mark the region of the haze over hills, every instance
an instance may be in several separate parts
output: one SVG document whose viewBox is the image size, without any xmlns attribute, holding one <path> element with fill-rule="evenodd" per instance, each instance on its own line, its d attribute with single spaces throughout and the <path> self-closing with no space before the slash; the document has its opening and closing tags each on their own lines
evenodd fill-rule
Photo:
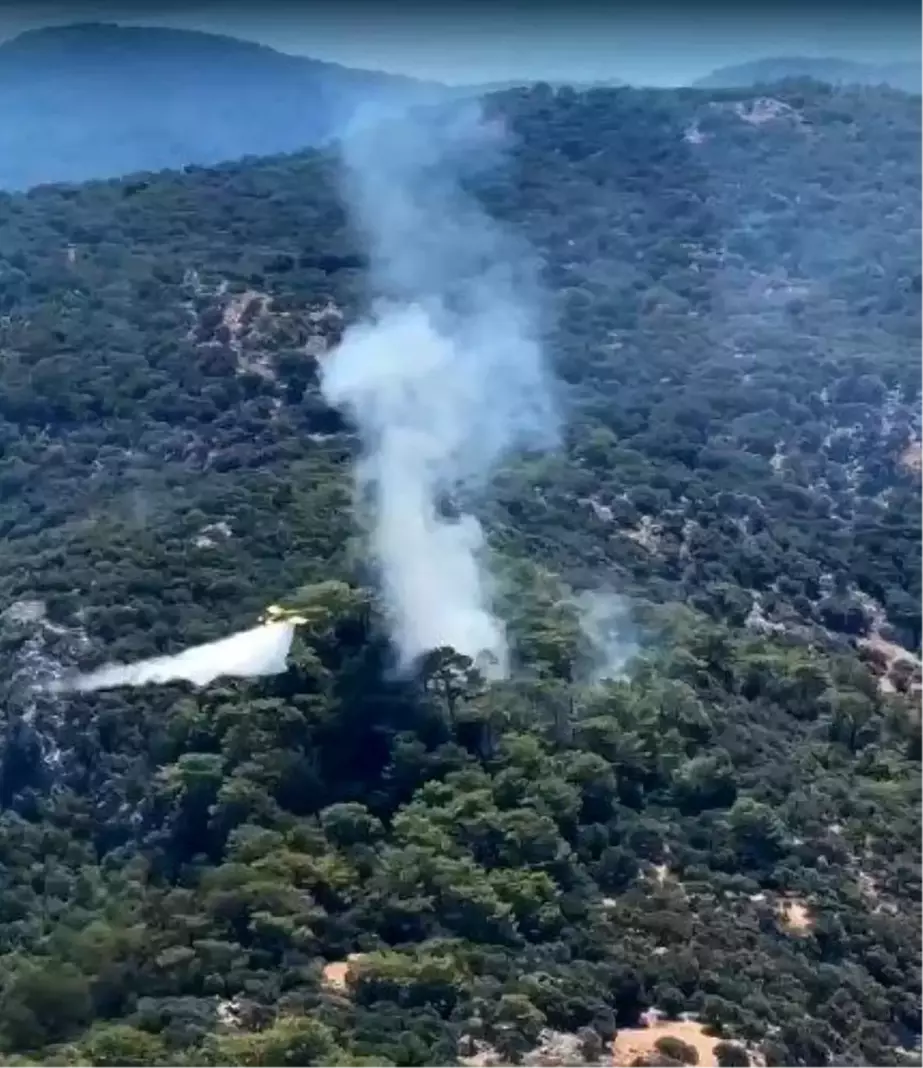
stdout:
<svg viewBox="0 0 923 1068">
<path fill-rule="evenodd" d="M 528 83 L 518 79 L 451 88 L 394 74 L 352 68 L 280 52 L 266 46 L 219 34 L 159 27 L 127 27 L 101 22 L 31 30 L 0 45 L 0 188 L 12 190 L 49 182 L 71 182 L 298 150 L 333 138 L 359 106 L 371 100 L 399 104 L 501 91 Z M 919 65 L 901 63 L 885 69 L 839 59 L 766 59 L 716 71 L 696 84 L 704 88 L 746 85 L 804 75 L 832 82 L 886 83 L 919 92 Z M 615 76 L 603 81 L 572 83 L 577 90 L 625 85 Z"/>
<path fill-rule="evenodd" d="M 320 143 L 335 133 L 362 102 L 420 98 L 436 87 L 401 76 L 351 69 L 330 63 L 283 54 L 263 45 L 214 34 L 161 28 L 135 28 L 91 23 L 29 31 L 0 45 L 0 188 L 19 189 L 45 182 L 81 180 L 289 151 Z"/>
<path fill-rule="evenodd" d="M 525 84 L 522 79 L 452 88 L 395 74 L 349 68 L 224 35 L 181 29 L 87 23 L 30 30 L 0 45 L 0 188 L 12 190 L 49 182 L 76 182 L 131 173 L 293 151 L 323 142 L 336 134 L 363 102 L 409 103 L 438 97 L 457 98 L 507 89 Z M 615 79 L 593 85 L 624 84 Z"/>
<path fill-rule="evenodd" d="M 793 57 L 772 57 L 720 68 L 693 83 L 696 88 L 733 88 L 776 82 L 785 79 L 807 77 L 832 84 L 885 85 L 918 95 L 921 91 L 921 63 L 903 62 L 884 65 L 858 62 L 835 57 Z"/>
<path fill-rule="evenodd" d="M 553 88 L 560 88 L 566 85 L 578 91 L 596 88 L 615 88 L 627 86 L 627 82 L 617 77 L 592 80 L 566 80 L 543 79 L 543 83 L 549 85 Z M 537 79 L 508 79 L 504 80 L 476 84 L 470 87 L 460 87 L 460 89 L 469 91 L 474 89 L 481 93 L 499 92 L 535 84 Z"/>
</svg>

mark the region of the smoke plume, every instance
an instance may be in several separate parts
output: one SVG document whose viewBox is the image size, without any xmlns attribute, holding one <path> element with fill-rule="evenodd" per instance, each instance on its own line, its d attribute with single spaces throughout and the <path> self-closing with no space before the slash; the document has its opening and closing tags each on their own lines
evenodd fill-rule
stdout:
<svg viewBox="0 0 923 1068">
<path fill-rule="evenodd" d="M 507 645 L 503 626 L 491 609 L 491 584 L 484 566 L 482 529 L 472 514 L 447 515 L 446 502 L 466 498 L 486 481 L 500 456 L 513 448 L 545 447 L 554 441 L 556 427 L 532 311 L 535 305 L 528 259 L 465 192 L 462 184 L 477 168 L 496 161 L 503 133 L 470 106 L 453 117 L 421 115 L 359 120 L 343 142 L 344 188 L 356 223 L 368 242 L 374 300 L 370 317 L 346 332 L 340 346 L 325 359 L 321 388 L 330 403 L 351 413 L 363 439 L 364 455 L 357 467 L 359 496 L 371 512 L 370 553 L 377 567 L 402 667 L 408 668 L 425 651 L 446 644 L 478 661 L 494 676 L 507 672 Z"/>
<path fill-rule="evenodd" d="M 636 639 L 637 631 L 631 616 L 630 602 L 618 595 L 602 591 L 584 591 L 575 600 L 580 627 L 588 648 L 588 681 L 593 684 L 608 681 L 614 681 L 624 676 L 627 665 L 639 653 L 639 646 Z"/>
<path fill-rule="evenodd" d="M 221 677 L 237 677 L 250 678 L 283 673 L 286 669 L 286 660 L 293 640 L 294 626 L 289 623 L 272 623 L 237 633 L 223 639 L 190 648 L 176 655 L 153 658 L 127 665 L 107 665 L 91 673 L 57 681 L 50 687 L 57 692 L 89 692 L 120 687 L 136 687 L 154 683 L 185 681 L 201 687 Z"/>
</svg>

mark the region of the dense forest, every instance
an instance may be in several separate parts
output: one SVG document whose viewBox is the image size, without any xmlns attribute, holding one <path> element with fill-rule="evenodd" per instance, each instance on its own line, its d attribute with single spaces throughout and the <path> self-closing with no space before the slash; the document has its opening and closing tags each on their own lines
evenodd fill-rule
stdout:
<svg viewBox="0 0 923 1068">
<path fill-rule="evenodd" d="M 476 505 L 487 531 L 516 657 L 512 678 L 490 685 L 453 649 L 435 649 L 412 678 L 399 678 L 353 522 L 354 429 L 321 400 L 318 365 L 368 301 L 366 253 L 343 206 L 336 155 L 307 153 L 0 196 L 0 1047 L 4 1064 L 170 1065 L 598 1063 L 818 1065 L 920 1063 L 920 100 L 886 88 L 836 88 L 806 81 L 759 90 L 522 89 L 495 94 L 484 105 L 510 129 L 509 156 L 469 181 L 488 213 L 534 248 L 543 280 L 542 322 L 565 428 L 559 449 L 508 458 Z M 35 686 L 63 669 L 176 651 L 247 625 L 276 599 L 306 614 L 285 675 L 258 682 L 167 686 L 53 698 Z M 615 671 L 580 626 L 581 594 L 629 613 L 634 659 Z"/>
</svg>

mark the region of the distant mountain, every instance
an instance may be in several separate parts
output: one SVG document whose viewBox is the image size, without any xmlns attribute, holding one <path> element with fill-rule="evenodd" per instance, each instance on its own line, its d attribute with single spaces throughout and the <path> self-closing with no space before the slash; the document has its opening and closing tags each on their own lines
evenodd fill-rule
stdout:
<svg viewBox="0 0 923 1068">
<path fill-rule="evenodd" d="M 581 92 L 593 89 L 626 87 L 628 83 L 621 79 L 613 77 L 608 79 L 588 80 L 565 80 L 531 79 L 522 78 L 501 80 L 469 86 L 461 87 L 459 92 L 478 93 L 485 94 L 523 88 L 541 83 L 556 89 L 568 87 Z"/>
<path fill-rule="evenodd" d="M 846 84 L 887 85 L 912 93 L 920 94 L 923 69 L 920 63 L 911 61 L 882 65 L 868 64 L 832 57 L 774 57 L 717 69 L 693 84 L 700 88 L 734 88 L 774 82 L 789 78 L 808 77 L 833 84 Z"/>
<path fill-rule="evenodd" d="M 220 35 L 163 28 L 133 28 L 91 23 L 32 30 L 0 45 L 0 188 L 21 189 L 42 183 L 110 177 L 142 170 L 157 170 L 297 150 L 330 138 L 360 103 L 369 100 L 412 99 L 440 91 L 440 86 L 394 75 L 352 69 L 304 57 L 285 55 L 265 46 Z"/>
</svg>

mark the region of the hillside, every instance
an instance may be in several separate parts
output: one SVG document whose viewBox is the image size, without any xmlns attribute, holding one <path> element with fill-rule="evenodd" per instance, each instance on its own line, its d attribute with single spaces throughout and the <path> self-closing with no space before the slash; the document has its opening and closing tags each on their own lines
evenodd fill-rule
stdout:
<svg viewBox="0 0 923 1068">
<path fill-rule="evenodd" d="M 737 65 L 720 68 L 694 83 L 696 87 L 707 89 L 742 87 L 770 84 L 787 79 L 808 78 L 837 85 L 852 85 L 887 86 L 920 95 L 923 76 L 920 63 L 904 62 L 878 65 L 858 62 L 832 57 L 770 57 Z"/>
<path fill-rule="evenodd" d="M 338 161 L 317 151 L 2 197 L 0 220 L 0 661 L 4 731 L 0 764 L 0 1050 L 10 1064 L 355 1064 L 626 1063 L 664 1038 L 647 1063 L 699 1063 L 911 1065 L 920 1061 L 920 107 L 895 91 L 811 85 L 750 92 L 520 89 L 491 96 L 487 108 L 512 131 L 510 158 L 467 179 L 486 211 L 535 248 L 542 276 L 545 341 L 566 429 L 559 450 L 508 457 L 476 505 L 497 563 L 518 665 L 512 679 L 491 685 L 443 649 L 412 679 L 395 678 L 379 603 L 357 547 L 353 502 L 354 428 L 322 401 L 318 366 L 368 302 L 368 253 L 340 202 Z M 53 698 L 30 685 L 66 667 L 166 653 L 247 626 L 274 599 L 296 601 L 310 616 L 284 677 L 194 690 L 180 685 Z M 575 591 L 630 611 L 641 658 L 599 685 L 573 603 Z"/>
<path fill-rule="evenodd" d="M 71 182 L 297 150 L 327 140 L 364 100 L 420 95 L 434 88 L 401 77 L 351 69 L 307 58 L 284 55 L 267 47 L 224 36 L 173 29 L 123 27 L 105 24 L 79 24 L 30 31 L 0 45 L 0 189 L 21 189 L 45 182 Z"/>
</svg>

